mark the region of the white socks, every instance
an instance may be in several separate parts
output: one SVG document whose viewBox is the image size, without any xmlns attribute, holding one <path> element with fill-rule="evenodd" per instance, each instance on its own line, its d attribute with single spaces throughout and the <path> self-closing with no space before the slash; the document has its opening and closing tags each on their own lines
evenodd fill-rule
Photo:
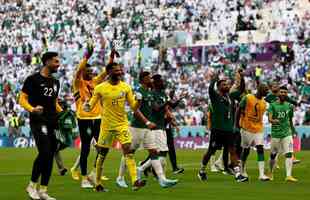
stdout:
<svg viewBox="0 0 310 200">
<path fill-rule="evenodd" d="M 151 159 L 148 159 L 143 165 L 139 167 L 142 171 L 143 171 L 152 165 Z"/>
<path fill-rule="evenodd" d="M 286 170 L 286 174 L 287 178 L 288 176 L 292 176 L 292 168 L 293 162 L 292 158 L 286 158 L 285 163 Z"/>
<path fill-rule="evenodd" d="M 162 156 L 159 157 L 159 159 L 163 170 L 165 173 L 166 162 L 166 158 Z"/>
<path fill-rule="evenodd" d="M 80 156 L 78 156 L 72 168 L 75 170 L 79 168 L 80 164 Z"/>
<path fill-rule="evenodd" d="M 212 168 L 215 164 L 215 155 L 212 155 L 210 159 L 210 168 Z"/>
<path fill-rule="evenodd" d="M 217 164 L 221 166 L 223 165 L 223 151 L 215 162 Z"/>
<path fill-rule="evenodd" d="M 122 156 L 119 169 L 119 175 L 117 175 L 121 178 L 125 178 L 124 177 L 126 170 L 127 166 L 126 168 L 126 164 L 124 156 Z"/>
<path fill-rule="evenodd" d="M 154 159 L 156 160 L 151 160 L 151 162 L 152 166 L 155 171 L 157 175 L 160 180 L 166 180 L 165 174 L 160 160 L 158 159 Z"/>
<path fill-rule="evenodd" d="M 259 177 L 263 177 L 265 175 L 264 170 L 264 161 L 258 161 L 259 175 Z"/>
</svg>

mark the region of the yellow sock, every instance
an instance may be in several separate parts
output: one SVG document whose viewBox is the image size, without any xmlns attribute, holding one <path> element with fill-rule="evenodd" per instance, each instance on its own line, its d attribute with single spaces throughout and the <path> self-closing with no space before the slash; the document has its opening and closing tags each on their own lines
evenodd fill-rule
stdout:
<svg viewBox="0 0 310 200">
<path fill-rule="evenodd" d="M 81 176 L 82 180 L 87 180 L 87 176 Z"/>
<path fill-rule="evenodd" d="M 40 191 L 47 191 L 47 186 L 40 185 Z"/>
<path fill-rule="evenodd" d="M 37 183 L 35 182 L 30 181 L 30 186 L 34 188 L 38 187 L 37 186 Z"/>
<path fill-rule="evenodd" d="M 99 154 L 96 162 L 96 185 L 97 185 L 101 184 L 101 179 L 102 169 L 103 169 L 102 167 L 104 159 L 104 156 L 103 156 Z"/>
<path fill-rule="evenodd" d="M 137 172 L 136 165 L 135 161 L 133 157 L 133 154 L 129 154 L 125 155 L 125 161 L 128 168 L 129 173 L 131 177 L 132 183 L 133 185 L 134 183 L 137 179 Z"/>
</svg>

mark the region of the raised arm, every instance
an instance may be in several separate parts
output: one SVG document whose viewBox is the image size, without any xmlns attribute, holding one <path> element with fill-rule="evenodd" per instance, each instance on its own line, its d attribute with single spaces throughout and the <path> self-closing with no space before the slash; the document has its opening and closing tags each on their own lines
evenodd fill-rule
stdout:
<svg viewBox="0 0 310 200">
<path fill-rule="evenodd" d="M 230 96 L 235 99 L 239 101 L 241 100 L 241 97 L 244 92 L 245 92 L 245 88 L 246 88 L 245 82 L 242 71 L 238 70 L 236 73 L 235 78 L 236 80 L 234 84 L 230 90 Z"/>
<path fill-rule="evenodd" d="M 100 74 L 93 78 L 94 83 L 95 85 L 99 84 L 105 80 L 108 75 L 105 69 L 100 73 Z M 114 61 L 114 57 L 116 57 L 114 56 L 119 57 L 119 55 L 117 51 L 113 48 L 112 47 L 111 53 L 109 57 L 108 63 L 107 64 L 113 63 Z M 102 48 L 105 48 L 105 45 L 102 45 Z"/>
<path fill-rule="evenodd" d="M 79 64 L 76 71 L 73 81 L 73 85 L 74 89 L 78 88 L 81 80 L 82 79 L 83 71 L 85 71 L 87 64 L 87 63 L 89 59 L 93 53 L 94 49 L 93 44 L 90 42 L 87 43 L 87 48 L 83 58 Z"/>
<path fill-rule="evenodd" d="M 213 77 L 211 80 L 211 82 L 209 86 L 209 97 L 211 101 L 211 103 L 212 103 L 216 102 L 219 96 L 219 95 L 215 90 L 214 88 L 217 81 L 218 81 L 218 77 Z"/>
<path fill-rule="evenodd" d="M 73 82 L 73 87 L 75 88 L 79 88 L 79 85 L 82 78 L 83 72 L 85 70 L 88 60 L 89 59 L 83 58 L 79 64 L 77 68 L 77 70 L 74 77 Z"/>
</svg>

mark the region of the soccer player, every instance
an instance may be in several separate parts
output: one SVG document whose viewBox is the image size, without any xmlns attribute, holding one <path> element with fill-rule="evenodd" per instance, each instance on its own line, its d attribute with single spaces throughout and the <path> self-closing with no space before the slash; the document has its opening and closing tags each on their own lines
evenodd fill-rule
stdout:
<svg viewBox="0 0 310 200">
<path fill-rule="evenodd" d="M 265 98 L 265 100 L 269 103 L 270 103 L 274 102 L 278 100 L 279 91 L 280 87 L 278 82 L 272 82 L 270 89 L 271 87 L 271 93 L 268 94 Z M 286 100 L 287 102 L 293 104 L 291 105 L 297 106 L 298 104 L 298 102 L 288 96 L 287 95 Z M 293 164 L 299 163 L 300 161 L 295 158 L 294 153 L 293 154 Z M 276 168 L 279 168 L 278 164 L 277 166 L 276 164 Z M 276 162 L 277 160 L 278 155 L 276 158 Z M 294 128 L 293 130 L 295 130 Z"/>
<path fill-rule="evenodd" d="M 280 89 L 279 83 L 277 82 L 272 82 L 270 89 L 272 91 L 266 95 L 268 96 L 265 97 L 265 101 L 269 103 L 272 103 L 278 100 L 279 93 Z M 292 104 L 292 105 L 296 106 L 299 104 L 296 101 L 288 96 L 287 95 L 286 100 L 287 102 Z"/>
<path fill-rule="evenodd" d="M 26 190 L 30 198 L 34 199 L 49 200 L 54 200 L 56 199 L 48 195 L 47 189 L 51 174 L 53 165 L 54 154 L 56 150 L 56 138 L 54 132 L 57 126 L 57 113 L 62 111 L 57 99 L 58 99 L 58 94 L 60 87 L 59 81 L 51 75 L 56 72 L 60 65 L 60 60 L 57 52 L 47 52 L 43 54 L 42 59 L 43 66 L 40 71 L 33 74 L 26 78 L 20 96 L 19 101 L 20 105 L 30 113 L 30 125 L 32 134 L 33 134 L 38 151 L 38 155 L 33 164 L 31 180 Z M 41 180 L 40 187 L 37 189 L 38 180 L 41 175 Z"/>
<path fill-rule="evenodd" d="M 166 162 L 166 156 L 168 152 L 167 137 L 166 133 L 165 132 L 165 117 L 166 115 L 169 119 L 171 116 L 171 112 L 169 109 L 169 104 L 167 95 L 165 93 L 164 81 L 162 79 L 161 75 L 157 74 L 152 77 L 153 81 L 153 86 L 152 97 L 153 95 L 151 106 L 152 104 L 152 113 L 150 117 L 151 121 L 155 123 L 156 127 L 152 132 L 155 136 L 155 140 L 157 148 L 159 159 L 161 163 L 163 170 L 165 170 Z M 151 164 L 151 159 L 148 159 L 147 161 L 143 163 L 139 168 L 138 166 L 138 172 L 139 176 L 142 176 L 142 174 Z M 177 180 L 170 180 L 169 182 L 173 185 L 177 184 Z"/>
<path fill-rule="evenodd" d="M 234 122 L 234 116 L 235 110 L 234 101 L 242 94 L 239 92 L 229 93 L 230 89 L 230 86 L 227 80 L 223 79 L 219 80 L 217 75 L 214 72 L 211 76 L 211 82 L 209 88 L 209 95 L 211 102 L 213 110 L 212 117 L 212 131 L 211 135 L 210 144 L 207 153 L 203 157 L 201 167 L 198 173 L 199 180 L 206 181 L 207 179 L 207 174 L 205 170 L 210 158 L 217 150 L 223 146 L 227 146 L 229 151 L 231 160 L 231 164 L 233 168 L 237 182 L 243 182 L 248 180 L 247 177 L 242 176 L 240 172 L 240 168 L 238 164 L 238 157 L 236 153 L 235 143 Z M 214 90 L 215 83 L 217 86 L 218 92 Z"/>
<path fill-rule="evenodd" d="M 268 88 L 266 84 L 261 84 L 258 86 L 258 90 L 255 95 L 249 94 L 243 97 L 240 103 L 239 108 L 240 113 L 241 141 L 241 145 L 243 149 L 241 156 L 242 166 L 242 175 L 248 177 L 245 166 L 246 166 L 246 161 L 249 154 L 251 145 L 254 144 L 256 148 L 257 153 L 257 157 L 259 172 L 259 181 L 267 181 L 271 179 L 265 175 L 264 171 L 265 167 L 264 156 L 264 148 L 263 117 L 266 110 L 266 103 L 264 99 L 268 92 Z"/>
<path fill-rule="evenodd" d="M 152 110 L 152 106 L 151 106 L 153 98 L 151 89 L 152 85 L 151 76 L 149 72 L 141 72 L 139 79 L 141 85 L 137 92 L 142 95 L 142 99 L 140 108 L 135 112 L 141 112 L 145 118 L 144 123 L 136 113 L 131 123 L 130 131 L 132 134 L 132 139 L 131 150 L 136 151 L 140 147 L 141 142 L 144 148 L 148 150 L 150 156 L 150 160 L 148 162 L 156 172 L 160 186 L 164 188 L 174 186 L 178 181 L 167 179 L 158 156 L 157 148 L 155 140 L 156 134 L 150 129 L 156 129 L 156 125 L 148 120 L 147 119 L 151 118 Z M 116 180 L 116 184 L 120 187 L 126 188 L 128 187 L 124 178 L 125 168 L 126 170 L 124 157 L 122 157 L 119 173 L 119 175 Z M 141 177 L 141 171 L 139 167 L 137 172 L 140 172 Z M 140 178 L 138 174 L 139 179 Z"/>
<path fill-rule="evenodd" d="M 122 81 L 123 69 L 118 63 L 111 63 L 106 66 L 106 70 L 109 76 L 108 80 L 100 84 L 95 87 L 94 94 L 88 103 L 85 104 L 84 108 L 86 111 L 93 109 L 98 102 L 102 105 L 101 123 L 99 139 L 96 145 L 99 153 L 96 165 L 96 182 L 95 191 L 108 191 L 102 186 L 101 180 L 102 166 L 108 151 L 107 149 L 111 147 L 112 143 L 116 138 L 122 145 L 123 155 L 130 174 L 133 187 L 133 190 L 137 190 L 145 185 L 146 181 L 142 181 L 137 178 L 137 172 L 136 165 L 131 148 L 131 134 L 129 130 L 127 115 L 125 108 L 126 101 L 134 112 L 139 108 L 139 101 L 142 97 L 140 95 L 136 95 L 138 102 L 135 98 L 131 88 L 129 85 Z"/>
<path fill-rule="evenodd" d="M 107 75 L 104 69 L 98 76 L 94 76 L 93 70 L 91 66 L 87 63 L 93 52 L 93 46 L 91 42 L 88 42 L 87 46 L 87 50 L 82 60 L 79 65 L 73 80 L 73 90 L 76 106 L 76 112 L 81 142 L 80 162 L 81 176 L 82 177 L 81 184 L 81 188 L 94 188 L 90 177 L 95 177 L 95 168 L 91 173 L 89 177 L 87 175 L 87 160 L 90 150 L 91 142 L 93 138 L 97 141 L 99 136 L 101 120 L 101 116 L 102 108 L 99 102 L 93 106 L 92 110 L 88 112 L 84 111 L 83 108 L 84 103 L 92 97 L 95 86 L 103 82 Z M 76 170 L 72 167 L 71 171 L 74 179 L 77 173 Z"/>
<path fill-rule="evenodd" d="M 287 88 L 285 86 L 281 86 L 279 92 L 279 99 L 276 101 L 270 104 L 268 111 L 269 122 L 272 124 L 271 131 L 271 144 L 270 167 L 270 173 L 271 171 L 270 179 L 273 180 L 273 172 L 275 164 L 275 160 L 277 153 L 281 153 L 285 154 L 286 160 L 285 159 L 286 175 L 286 181 L 293 182 L 297 182 L 298 180 L 292 176 L 292 168 L 293 162 L 292 158 L 293 148 L 293 143 L 292 132 L 293 124 L 292 120 L 293 116 L 293 105 L 292 105 L 286 101 L 288 92 Z"/>
</svg>

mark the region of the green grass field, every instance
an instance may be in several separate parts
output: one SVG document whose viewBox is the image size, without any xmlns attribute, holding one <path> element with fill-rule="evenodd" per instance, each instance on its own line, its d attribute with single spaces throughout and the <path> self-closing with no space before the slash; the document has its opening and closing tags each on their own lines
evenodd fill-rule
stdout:
<svg viewBox="0 0 310 200">
<path fill-rule="evenodd" d="M 299 179 L 299 183 L 284 183 L 285 174 L 284 170 L 283 159 L 279 159 L 281 168 L 275 172 L 275 180 L 272 182 L 261 182 L 257 180 L 257 169 L 255 160 L 256 156 L 252 151 L 248 166 L 248 172 L 250 176 L 250 183 L 236 183 L 233 179 L 233 177 L 217 173 L 209 173 L 209 181 L 203 184 L 197 177 L 197 172 L 203 151 L 177 151 L 179 164 L 185 168 L 185 173 L 181 175 L 177 175 L 173 176 L 170 172 L 170 166 L 168 166 L 167 173 L 168 177 L 178 178 L 180 182 L 175 188 L 165 189 L 161 189 L 157 183 L 149 176 L 147 186 L 139 191 L 134 192 L 129 189 L 120 189 L 115 185 L 114 180 L 117 175 L 120 158 L 120 153 L 116 151 L 110 153 L 105 163 L 104 168 L 105 175 L 111 179 L 104 184 L 110 191 L 107 193 L 97 193 L 90 190 L 81 190 L 80 183 L 72 180 L 69 174 L 63 177 L 59 176 L 54 165 L 54 170 L 48 192 L 59 200 L 78 200 L 107 199 L 111 200 L 128 199 L 146 200 L 147 199 L 167 199 L 171 200 L 176 199 L 203 199 L 220 200 L 227 199 L 232 200 L 236 199 L 240 200 L 269 199 L 267 200 L 277 199 L 281 200 L 292 199 L 303 200 L 310 199 L 310 151 L 305 151 L 298 153 L 298 158 L 302 159 L 301 163 L 294 166 L 293 174 Z M 29 181 L 32 163 L 36 155 L 36 149 L 26 149 L 0 148 L 0 200 L 19 200 L 28 199 L 25 188 Z M 63 150 L 63 156 L 67 167 L 71 166 L 79 151 L 72 149 Z M 136 157 L 139 161 L 145 156 L 145 152 L 139 152 Z M 91 164 L 94 158 L 94 151 L 92 153 L 88 163 Z"/>
</svg>

